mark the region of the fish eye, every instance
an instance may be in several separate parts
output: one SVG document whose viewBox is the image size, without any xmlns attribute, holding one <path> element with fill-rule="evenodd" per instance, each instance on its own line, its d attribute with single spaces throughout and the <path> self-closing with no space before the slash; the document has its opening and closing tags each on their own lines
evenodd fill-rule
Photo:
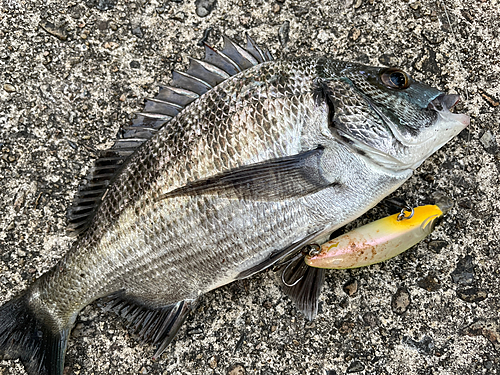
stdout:
<svg viewBox="0 0 500 375">
<path fill-rule="evenodd" d="M 410 77 L 406 73 L 399 69 L 395 68 L 388 69 L 384 69 L 380 74 L 380 78 L 383 84 L 388 88 L 401 90 L 405 89 L 409 87 L 411 82 Z"/>
</svg>

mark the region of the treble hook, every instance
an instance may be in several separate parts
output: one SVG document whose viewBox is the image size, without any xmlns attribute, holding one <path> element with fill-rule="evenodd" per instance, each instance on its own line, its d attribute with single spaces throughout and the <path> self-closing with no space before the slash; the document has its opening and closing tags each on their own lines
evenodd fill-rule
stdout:
<svg viewBox="0 0 500 375">
<path fill-rule="evenodd" d="M 290 285 L 285 279 L 285 274 L 292 263 L 308 254 L 311 255 L 317 255 L 319 252 L 320 246 L 316 244 L 309 244 L 311 245 L 306 245 L 296 256 L 289 260 L 284 263 L 286 265 L 282 272 L 281 276 L 281 280 L 284 285 L 288 287 L 292 287 L 298 284 L 304 277 L 304 275 L 303 275 L 298 279 L 292 283 Z"/>
<path fill-rule="evenodd" d="M 292 287 L 296 285 L 302 280 L 303 276 L 302 276 L 297 280 L 291 284 L 288 284 L 285 279 L 285 274 L 287 270 L 293 262 L 294 262 L 302 257 L 302 252 L 300 252 L 294 257 L 290 260 L 286 262 L 286 266 L 282 272 L 281 276 L 281 280 L 284 285 L 288 287 Z"/>
</svg>

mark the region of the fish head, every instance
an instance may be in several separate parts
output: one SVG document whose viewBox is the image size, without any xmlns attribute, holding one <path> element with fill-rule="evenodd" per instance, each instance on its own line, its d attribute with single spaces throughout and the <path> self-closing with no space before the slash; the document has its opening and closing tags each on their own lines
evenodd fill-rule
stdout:
<svg viewBox="0 0 500 375">
<path fill-rule="evenodd" d="M 415 169 L 427 158 L 464 129 L 471 122 L 466 114 L 455 114 L 450 111 L 460 99 L 458 95 L 444 93 L 437 89 L 417 81 L 400 69 L 374 67 L 357 64 L 332 61 L 322 63 L 319 68 L 320 76 L 317 81 L 319 93 L 327 104 L 329 115 L 329 129 L 335 138 L 360 154 L 367 157 L 379 165 L 396 170 Z"/>
</svg>

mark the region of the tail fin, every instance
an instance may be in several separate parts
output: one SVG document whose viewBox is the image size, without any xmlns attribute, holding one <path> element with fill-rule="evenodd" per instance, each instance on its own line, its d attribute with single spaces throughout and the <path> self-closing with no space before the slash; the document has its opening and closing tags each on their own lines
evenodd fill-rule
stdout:
<svg viewBox="0 0 500 375">
<path fill-rule="evenodd" d="M 61 332 L 54 333 L 48 326 L 41 321 L 31 309 L 27 297 L 23 295 L 8 302 L 0 307 L 0 357 L 7 359 L 20 359 L 24 365 L 27 372 L 31 375 L 63 375 L 64 359 L 67 344 L 67 340 L 70 328 L 66 329 Z"/>
</svg>

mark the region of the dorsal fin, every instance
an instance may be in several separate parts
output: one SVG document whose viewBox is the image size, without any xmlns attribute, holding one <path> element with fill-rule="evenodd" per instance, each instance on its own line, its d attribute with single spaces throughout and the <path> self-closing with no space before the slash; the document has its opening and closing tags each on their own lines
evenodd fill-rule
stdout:
<svg viewBox="0 0 500 375">
<path fill-rule="evenodd" d="M 272 56 L 267 49 L 261 49 L 247 34 L 247 44 L 245 49 L 224 36 L 224 46 L 221 52 L 205 43 L 205 56 L 202 61 L 191 57 L 187 72 L 173 70 L 171 86 L 161 87 L 156 98 L 146 100 L 144 111 L 138 114 L 131 124 L 121 128 L 118 132 L 116 141 L 110 149 L 102 151 L 88 176 L 80 185 L 73 204 L 68 210 L 68 230 L 74 234 L 80 234 L 87 228 L 106 191 L 111 180 L 120 169 L 125 159 L 129 156 L 141 145 L 156 134 L 158 130 L 181 112 L 187 106 L 202 95 L 233 75 L 266 61 L 274 60 Z"/>
</svg>

